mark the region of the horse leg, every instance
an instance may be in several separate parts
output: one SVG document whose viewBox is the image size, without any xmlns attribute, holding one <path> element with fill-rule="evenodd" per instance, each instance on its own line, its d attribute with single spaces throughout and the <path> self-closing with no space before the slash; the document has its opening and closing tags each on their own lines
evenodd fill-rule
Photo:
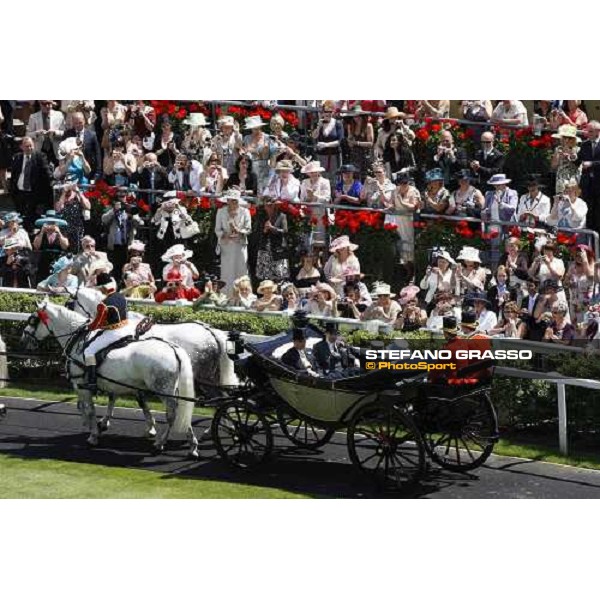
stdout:
<svg viewBox="0 0 600 600">
<path fill-rule="evenodd" d="M 165 398 L 166 412 L 166 417 L 167 423 L 164 430 L 157 438 L 155 445 L 155 449 L 158 453 L 163 451 L 170 434 L 171 429 L 175 421 L 177 405 L 177 401 L 173 398 Z"/>
<path fill-rule="evenodd" d="M 80 399 L 82 411 L 84 419 L 84 423 L 88 428 L 90 434 L 86 442 L 91 446 L 98 446 L 99 430 L 95 407 L 93 400 L 93 396 L 91 392 L 82 390 L 79 397 Z"/>
<path fill-rule="evenodd" d="M 110 422 L 113 416 L 116 403 L 116 395 L 111 392 L 108 395 L 108 403 L 105 416 L 99 423 L 99 429 L 100 433 L 104 433 L 108 430 L 110 426 Z"/>
<path fill-rule="evenodd" d="M 156 438 L 157 432 L 156 427 L 156 423 L 153 415 L 149 408 L 148 403 L 145 396 L 143 392 L 138 392 L 136 398 L 138 405 L 143 412 L 145 418 L 146 424 L 146 428 L 145 435 L 152 439 Z"/>
<path fill-rule="evenodd" d="M 193 458 L 199 458 L 199 454 L 198 449 L 199 443 L 196 437 L 192 426 L 190 426 L 187 433 L 187 439 L 189 443 L 189 450 L 188 455 Z"/>
</svg>

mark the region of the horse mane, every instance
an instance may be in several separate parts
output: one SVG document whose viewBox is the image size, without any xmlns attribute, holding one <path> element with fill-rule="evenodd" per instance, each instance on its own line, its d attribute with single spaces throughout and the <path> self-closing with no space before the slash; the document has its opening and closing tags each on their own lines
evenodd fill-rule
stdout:
<svg viewBox="0 0 600 600">
<path fill-rule="evenodd" d="M 70 325 L 76 326 L 80 326 L 84 324 L 87 320 L 87 318 L 75 312 L 70 310 L 66 307 L 62 305 L 57 304 L 50 302 L 48 302 L 45 307 L 46 309 L 53 308 L 61 317 L 66 319 Z"/>
</svg>

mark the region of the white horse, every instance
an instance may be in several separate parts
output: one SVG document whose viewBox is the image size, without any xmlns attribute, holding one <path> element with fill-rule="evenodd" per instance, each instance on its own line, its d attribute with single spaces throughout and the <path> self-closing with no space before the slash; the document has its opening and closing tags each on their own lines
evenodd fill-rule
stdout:
<svg viewBox="0 0 600 600">
<path fill-rule="evenodd" d="M 133 388 L 149 395 L 157 395 L 165 401 L 167 425 L 163 433 L 155 440 L 155 450 L 162 451 L 170 434 L 186 436 L 190 444 L 190 455 L 198 457 L 198 442 L 191 424 L 193 402 L 177 401 L 177 396 L 194 399 L 193 375 L 191 362 L 186 352 L 175 344 L 153 340 L 135 341 L 124 347 L 111 350 L 98 369 L 98 388 L 106 393 L 115 395 L 131 394 Z M 54 336 L 65 352 L 67 360 L 67 371 L 71 380 L 81 380 L 84 372 L 83 346 L 86 340 L 85 334 L 87 319 L 62 306 L 52 304 L 46 298 L 31 315 L 22 336 L 22 342 L 26 347 L 49 336 Z M 90 432 L 88 443 L 93 446 L 97 446 L 100 431 L 92 395 L 88 390 L 77 390 L 84 421 Z M 149 430 L 153 425 L 153 419 L 148 410 L 146 417 Z"/>
<path fill-rule="evenodd" d="M 226 350 L 227 333 L 221 330 L 213 328 L 199 321 L 194 320 L 189 322 L 169 324 L 155 324 L 141 339 L 156 338 L 168 341 L 178 345 L 186 351 L 192 362 L 194 376 L 195 390 L 210 395 L 222 395 L 221 386 L 235 386 L 239 384 L 239 380 L 235 374 L 233 361 L 228 357 Z M 77 291 L 72 297 L 74 311 L 89 319 L 94 318 L 98 305 L 103 298 L 102 293 L 94 288 L 79 287 Z M 129 310 L 128 317 L 134 320 L 139 320 L 144 316 Z"/>
</svg>

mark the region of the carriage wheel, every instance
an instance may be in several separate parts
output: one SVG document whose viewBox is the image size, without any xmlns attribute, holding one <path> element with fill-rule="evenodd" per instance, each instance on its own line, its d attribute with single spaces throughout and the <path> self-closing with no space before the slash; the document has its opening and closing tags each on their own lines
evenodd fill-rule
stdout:
<svg viewBox="0 0 600 600">
<path fill-rule="evenodd" d="M 250 404 L 241 400 L 237 399 L 224 403 L 216 412 L 212 422 L 211 429 L 212 438 L 219 455 L 230 463 L 241 468 L 246 468 L 258 466 L 270 455 L 273 445 L 273 435 L 267 419 Z"/>
<path fill-rule="evenodd" d="M 445 404 L 439 408 L 440 413 L 434 420 L 435 424 L 433 432 L 429 431 L 424 434 L 427 451 L 433 461 L 448 470 L 456 472 L 466 472 L 481 466 L 491 454 L 498 439 L 498 426 L 496 413 L 487 390 L 479 393 L 454 400 L 441 400 Z"/>
<path fill-rule="evenodd" d="M 322 446 L 328 442 L 335 432 L 335 428 L 329 428 L 323 429 L 313 423 L 289 408 L 285 407 L 277 407 L 277 420 L 280 427 L 286 438 L 292 442 L 295 446 L 305 449 L 316 449 Z"/>
<path fill-rule="evenodd" d="M 412 418 L 399 408 L 389 403 L 378 402 L 364 406 L 356 412 L 349 426 L 347 434 L 347 443 L 350 457 L 354 465 L 385 488 L 395 488 L 415 483 L 423 476 L 426 466 L 424 443 Z"/>
</svg>

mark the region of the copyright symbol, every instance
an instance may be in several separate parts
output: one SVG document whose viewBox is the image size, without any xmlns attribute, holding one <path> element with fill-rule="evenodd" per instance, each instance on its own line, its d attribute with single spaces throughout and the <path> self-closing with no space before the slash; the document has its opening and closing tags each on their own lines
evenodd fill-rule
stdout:
<svg viewBox="0 0 600 600">
<path fill-rule="evenodd" d="M 369 363 L 366 363 L 366 369 L 370 370 L 375 369 L 375 363 L 371 362 L 367 362 Z"/>
</svg>

